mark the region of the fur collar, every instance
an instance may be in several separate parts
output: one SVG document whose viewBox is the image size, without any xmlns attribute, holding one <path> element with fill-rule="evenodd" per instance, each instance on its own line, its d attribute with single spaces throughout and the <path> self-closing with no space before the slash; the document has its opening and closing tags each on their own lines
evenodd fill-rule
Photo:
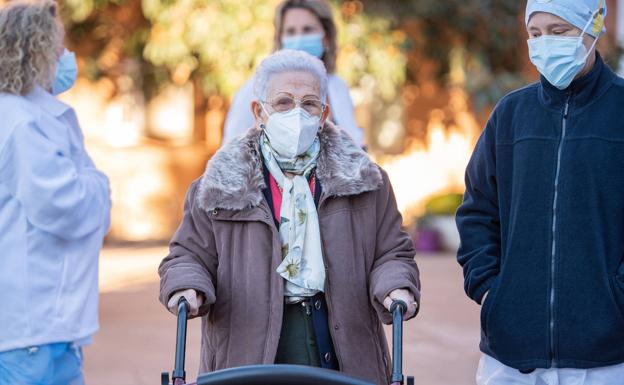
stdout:
<svg viewBox="0 0 624 385">
<path fill-rule="evenodd" d="M 197 196 L 199 207 L 207 211 L 216 209 L 239 210 L 259 206 L 263 198 L 262 190 L 266 188 L 263 173 L 259 141 L 262 130 L 252 128 L 244 135 L 233 140 L 221 148 L 208 163 L 204 174 L 201 179 Z M 321 149 L 317 165 L 316 174 L 322 184 L 324 193 L 330 196 L 346 196 L 377 190 L 383 182 L 381 172 L 364 151 L 358 147 L 346 133 L 331 124 L 326 124 L 319 133 Z"/>
</svg>

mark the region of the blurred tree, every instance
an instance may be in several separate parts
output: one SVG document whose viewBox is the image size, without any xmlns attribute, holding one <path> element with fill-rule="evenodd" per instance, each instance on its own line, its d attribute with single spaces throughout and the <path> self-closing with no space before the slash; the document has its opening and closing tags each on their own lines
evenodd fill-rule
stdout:
<svg viewBox="0 0 624 385">
<path fill-rule="evenodd" d="M 258 62 L 271 51 L 273 42 L 273 14 L 279 0 L 258 1 L 254 0 L 141 0 L 65 0 L 64 15 L 72 45 L 85 60 L 88 77 L 93 78 L 122 76 L 125 60 L 132 60 L 139 63 L 140 73 L 132 74 L 136 84 L 143 88 L 148 99 L 157 94 L 161 87 L 170 84 L 181 85 L 191 81 L 195 87 L 197 137 L 202 139 L 205 111 L 211 104 L 222 108 L 228 104 L 217 101 L 209 104 L 210 95 L 218 95 L 229 99 L 250 76 Z M 340 33 L 339 40 L 341 50 L 338 71 L 351 86 L 371 92 L 387 104 L 396 101 L 400 87 L 405 81 L 407 57 L 404 49 L 409 46 L 407 37 L 392 20 L 367 12 L 361 1 L 332 1 Z"/>
<path fill-rule="evenodd" d="M 158 76 L 153 80 L 157 83 L 172 81 L 176 84 L 183 84 L 193 77 L 199 77 L 206 93 L 217 92 L 229 98 L 247 80 L 260 60 L 271 51 L 273 42 L 273 12 L 280 0 L 268 0 L 261 2 L 250 0 L 231 1 L 227 0 L 142 0 L 142 2 L 126 0 L 65 0 L 64 14 L 68 31 L 68 37 L 75 48 L 88 62 L 88 76 L 94 80 L 103 75 L 110 75 L 116 65 L 126 57 L 138 58 L 147 61 L 156 68 L 169 70 L 169 79 Z M 351 85 L 357 85 L 365 75 L 372 75 L 381 88 L 380 93 L 388 99 L 396 97 L 396 88 L 404 82 L 406 57 L 402 49 L 407 47 L 407 36 L 388 20 L 365 11 L 360 1 L 337 1 L 333 3 L 339 24 L 341 53 L 339 70 Z"/>
<path fill-rule="evenodd" d="M 148 39 L 151 25 L 144 16 L 140 1 L 134 0 L 63 0 L 61 13 L 67 31 L 66 35 L 70 46 L 77 53 L 80 60 L 84 65 L 82 75 L 93 81 L 104 79 L 111 81 L 112 96 L 116 95 L 120 88 L 135 87 L 144 92 L 149 99 L 158 92 L 158 85 L 170 81 L 166 69 L 155 66 L 144 57 L 143 52 Z"/>
<path fill-rule="evenodd" d="M 420 83 L 424 78 L 435 77 L 440 85 L 460 85 L 466 88 L 479 110 L 489 106 L 511 89 L 526 83 L 527 73 L 526 37 L 521 19 L 524 11 L 525 2 L 516 0 L 448 0 L 444 1 L 428 0 L 387 0 L 383 2 L 364 0 L 364 4 L 371 11 L 396 20 L 409 35 L 411 44 L 407 74 L 409 83 Z"/>
<path fill-rule="evenodd" d="M 396 122 L 402 119 L 400 95 L 405 99 L 405 85 L 418 85 L 406 96 L 414 101 L 414 89 L 420 96 L 418 114 L 439 107 L 436 103 L 446 103 L 443 96 L 450 87 L 460 87 L 467 92 L 476 111 L 485 117 L 492 105 L 510 90 L 525 84 L 535 73 L 527 58 L 526 38 L 522 18 L 525 2 L 514 0 L 350 0 L 346 1 L 330 0 L 338 23 L 340 52 L 337 71 L 351 86 L 358 103 L 368 106 L 368 126 L 378 130 L 385 125 L 390 128 L 385 131 L 399 133 Z M 163 86 L 193 83 L 196 109 L 196 139 L 205 139 L 206 111 L 212 108 L 225 109 L 234 93 L 251 75 L 256 65 L 273 48 L 273 10 L 281 0 L 65 0 L 65 15 L 72 44 L 85 61 L 87 74 L 91 79 L 120 77 L 134 69 L 130 75 L 135 85 L 143 90 L 149 101 Z M 422 102 L 422 95 L 431 95 L 430 104 Z M 395 134 L 394 144 L 402 142 L 401 134 Z M 400 151 L 399 147 L 390 145 L 385 150 Z M 369 139 L 376 136 L 377 132 L 369 132 Z"/>
<path fill-rule="evenodd" d="M 144 13 L 152 24 L 151 33 L 144 54 L 153 64 L 165 66 L 172 71 L 174 82 L 179 75 L 178 81 L 184 82 L 187 76 L 198 75 L 202 78 L 202 84 L 206 92 L 217 92 L 230 98 L 248 78 L 259 61 L 271 51 L 273 43 L 273 14 L 279 0 L 269 0 L 262 2 L 254 0 L 240 0 L 235 2 L 227 0 L 185 0 L 164 2 L 159 0 L 143 0 Z M 378 85 L 381 95 L 388 99 L 396 98 L 397 87 L 405 81 L 405 57 L 399 49 L 406 39 L 405 34 L 395 34 L 390 22 L 381 17 L 363 12 L 361 3 L 356 1 L 333 2 L 339 26 L 341 54 L 338 70 L 352 86 L 357 86 L 366 75 L 371 75 Z"/>
<path fill-rule="evenodd" d="M 261 2 L 250 0 L 229 1 L 225 0 L 183 0 L 177 1 L 143 0 L 143 12 L 152 25 L 144 52 L 145 58 L 155 65 L 167 68 L 171 74 L 171 79 L 177 84 L 183 84 L 192 77 L 199 78 L 202 87 L 206 93 L 218 93 L 230 97 L 244 83 L 259 60 L 271 50 L 273 32 L 272 23 L 273 11 L 277 1 L 272 0 Z"/>
<path fill-rule="evenodd" d="M 418 84 L 435 80 L 438 86 L 459 85 L 466 89 L 477 109 L 486 109 L 509 90 L 525 83 L 534 73 L 528 64 L 522 18 L 525 2 L 514 0 L 354 0 L 344 1 L 332 0 L 339 29 L 340 54 L 337 72 L 354 88 L 374 93 L 373 99 L 380 97 L 385 105 L 395 100 L 403 83 Z M 150 99 L 162 86 L 172 82 L 179 85 L 191 81 L 202 91 L 197 103 L 205 103 L 205 95 L 219 94 L 229 99 L 251 74 L 255 66 L 272 49 L 273 11 L 279 0 L 65 0 L 65 17 L 73 45 L 85 60 L 88 76 L 94 80 L 103 75 L 116 77 L 124 67 L 118 65 L 129 57 L 140 64 L 140 84 Z"/>
<path fill-rule="evenodd" d="M 367 11 L 393 19 L 409 34 L 412 46 L 409 52 L 408 82 L 415 84 L 423 80 L 418 76 L 422 67 L 427 67 L 426 76 L 434 75 L 442 85 L 460 84 L 468 91 L 478 110 L 491 106 L 509 91 L 535 79 L 537 74 L 529 62 L 526 42 L 527 36 L 524 25 L 524 12 L 527 1 L 509 0 L 387 0 L 382 2 L 373 0 L 362 0 Z M 622 50 L 618 49 L 616 39 L 609 35 L 602 39 L 602 54 L 616 68 Z M 612 18 L 616 11 L 615 1 L 608 1 Z M 615 19 L 611 18 L 608 23 L 615 26 Z"/>
</svg>

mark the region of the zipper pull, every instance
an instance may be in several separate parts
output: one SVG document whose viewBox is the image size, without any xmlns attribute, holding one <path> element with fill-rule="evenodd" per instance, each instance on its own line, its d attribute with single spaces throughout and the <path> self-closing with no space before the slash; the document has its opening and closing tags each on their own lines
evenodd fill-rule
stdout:
<svg viewBox="0 0 624 385">
<path fill-rule="evenodd" d="M 564 119 L 568 119 L 570 101 L 571 101 L 572 92 L 568 90 L 567 94 L 564 111 Z"/>
</svg>

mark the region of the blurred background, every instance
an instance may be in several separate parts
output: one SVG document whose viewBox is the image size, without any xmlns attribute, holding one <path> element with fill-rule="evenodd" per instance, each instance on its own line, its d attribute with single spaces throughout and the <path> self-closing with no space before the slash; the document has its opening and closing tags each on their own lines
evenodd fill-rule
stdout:
<svg viewBox="0 0 624 385">
<path fill-rule="evenodd" d="M 60 0 L 69 49 L 77 53 L 81 77 L 73 89 L 61 97 L 77 110 L 89 150 L 97 165 L 111 178 L 113 199 L 112 226 L 101 261 L 101 331 L 86 352 L 86 380 L 92 384 L 156 384 L 161 370 L 172 370 L 175 320 L 156 301 L 158 289 L 156 268 L 181 217 L 184 194 L 190 182 L 201 175 L 208 160 L 221 146 L 224 119 L 234 94 L 252 74 L 256 66 L 273 47 L 273 16 L 277 0 Z M 417 243 L 424 287 L 422 315 L 407 326 L 405 372 L 416 375 L 416 384 L 472 384 L 478 359 L 479 307 L 464 297 L 462 274 L 453 257 L 459 240 L 452 217 L 463 193 L 463 173 L 474 145 L 495 103 L 507 92 L 536 80 L 538 75 L 528 60 L 524 22 L 524 0 L 389 0 L 331 1 L 340 36 L 337 72 L 349 84 L 359 126 L 363 128 L 369 153 L 390 175 L 406 227 Z M 624 40 L 624 0 L 608 0 L 607 35 L 600 40 L 599 49 L 613 69 L 620 70 L 621 44 Z M 195 379 L 198 355 L 198 323 L 194 322 L 189 341 L 188 376 Z"/>
<path fill-rule="evenodd" d="M 179 222 L 186 187 L 202 173 L 206 162 L 221 145 L 223 121 L 234 93 L 250 78 L 256 66 L 273 47 L 273 16 L 278 0 L 64 0 L 63 8 L 68 48 L 78 54 L 81 80 L 62 98 L 76 108 L 95 162 L 111 177 L 113 188 L 113 223 L 109 243 L 168 240 Z M 463 171 L 471 151 L 493 105 L 507 92 L 538 78 L 527 57 L 523 1 L 446 0 L 386 0 L 382 1 L 331 1 L 339 32 L 338 74 L 349 84 L 358 123 L 364 130 L 369 152 L 390 174 L 407 227 L 418 222 L 425 214 L 453 213 L 458 194 L 463 190 Z M 618 31 L 624 35 L 624 21 L 618 25 L 618 1 L 609 1 L 608 35 L 601 42 L 600 50 L 612 66 L 619 67 Z"/>
</svg>

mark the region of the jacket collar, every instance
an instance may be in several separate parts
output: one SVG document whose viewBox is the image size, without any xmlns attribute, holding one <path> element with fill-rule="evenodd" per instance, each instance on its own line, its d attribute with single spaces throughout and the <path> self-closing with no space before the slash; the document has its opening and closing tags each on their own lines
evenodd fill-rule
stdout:
<svg viewBox="0 0 624 385">
<path fill-rule="evenodd" d="M 580 78 L 573 81 L 567 89 L 560 90 L 552 85 L 541 75 L 540 79 L 539 96 L 542 103 L 547 107 L 558 110 L 562 109 L 569 97 L 573 109 L 578 110 L 587 106 L 599 98 L 613 83 L 616 76 L 604 62 L 600 55 L 596 50 L 596 61 L 591 71 Z"/>
<path fill-rule="evenodd" d="M 204 174 L 201 179 L 197 196 L 199 207 L 207 211 L 218 209 L 240 210 L 259 206 L 263 198 L 262 190 L 267 187 L 263 173 L 262 158 L 259 147 L 259 141 L 262 131 L 252 127 L 246 134 L 233 140 L 220 149 L 208 163 Z M 380 170 L 362 149 L 358 147 L 346 133 L 328 123 L 319 132 L 321 150 L 317 164 L 316 174 L 323 187 L 323 193 L 328 196 L 344 196 L 355 195 L 378 189 L 383 182 Z"/>
<path fill-rule="evenodd" d="M 38 106 L 43 110 L 55 117 L 60 117 L 72 108 L 59 100 L 51 94 L 39 86 L 35 86 L 35 87 L 30 93 L 26 95 L 26 99 Z"/>
</svg>

